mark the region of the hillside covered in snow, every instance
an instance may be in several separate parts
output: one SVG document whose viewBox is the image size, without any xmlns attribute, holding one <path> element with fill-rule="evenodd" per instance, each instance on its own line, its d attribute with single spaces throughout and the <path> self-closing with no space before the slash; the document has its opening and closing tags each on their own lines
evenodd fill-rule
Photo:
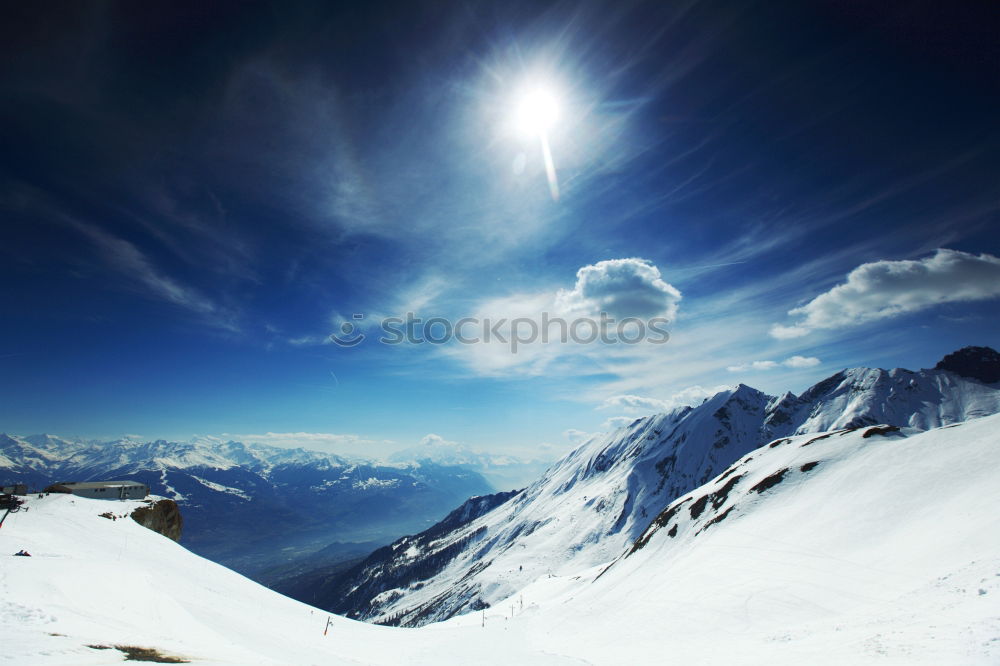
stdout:
<svg viewBox="0 0 1000 666">
<path fill-rule="evenodd" d="M 1000 414 L 931 430 L 870 426 L 783 437 L 737 459 L 709 481 L 685 494 L 649 521 L 636 541 L 597 566 L 537 577 L 486 610 L 415 630 L 376 626 L 333 616 L 279 595 L 191 552 L 130 520 L 108 520 L 99 513 L 127 514 L 138 503 L 89 500 L 62 495 L 28 498 L 28 510 L 11 515 L 0 531 L 1 663 L 46 666 L 120 664 L 125 653 L 144 650 L 206 666 L 246 664 L 662 664 L 666 658 L 677 663 L 984 665 L 1000 660 L 1000 515 L 993 509 L 1000 500 Z M 25 548 L 32 557 L 12 555 Z"/>
<path fill-rule="evenodd" d="M 378 623 L 418 626 L 494 605 L 543 575 L 567 575 L 615 558 L 645 532 L 651 521 L 676 498 L 702 485 L 749 452 L 777 438 L 881 424 L 925 430 L 1000 413 L 1000 387 L 943 367 L 927 370 L 860 368 L 843 370 L 798 395 L 771 396 L 744 385 L 717 394 L 700 405 L 640 419 L 613 432 L 592 439 L 552 466 L 538 481 L 484 515 L 447 531 L 436 527 L 424 533 L 401 538 L 326 585 L 328 596 L 315 602 L 335 612 Z M 972 365 L 1000 364 L 1000 356 L 993 355 Z"/>
</svg>

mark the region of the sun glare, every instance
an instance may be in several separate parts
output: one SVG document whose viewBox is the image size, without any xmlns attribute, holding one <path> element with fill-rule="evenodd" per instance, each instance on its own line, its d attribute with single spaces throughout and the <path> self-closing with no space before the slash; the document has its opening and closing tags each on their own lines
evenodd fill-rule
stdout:
<svg viewBox="0 0 1000 666">
<path fill-rule="evenodd" d="M 546 175 L 553 200 L 558 200 L 560 196 L 558 179 L 548 137 L 560 117 L 560 106 L 558 98 L 551 89 L 541 86 L 535 86 L 524 91 L 517 101 L 513 120 L 516 130 L 523 135 L 540 141 Z"/>
<path fill-rule="evenodd" d="M 547 133 L 559 118 L 559 105 L 555 95 L 550 91 L 543 88 L 535 88 L 525 92 L 518 103 L 516 113 L 516 123 L 518 128 L 522 133 L 533 136 Z"/>
</svg>

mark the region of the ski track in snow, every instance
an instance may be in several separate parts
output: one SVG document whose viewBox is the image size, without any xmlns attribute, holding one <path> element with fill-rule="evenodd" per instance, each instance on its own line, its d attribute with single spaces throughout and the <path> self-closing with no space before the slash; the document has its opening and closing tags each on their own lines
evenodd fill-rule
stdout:
<svg viewBox="0 0 1000 666">
<path fill-rule="evenodd" d="M 167 469 L 160 469 L 160 480 L 166 491 L 170 494 L 170 498 L 179 502 L 185 500 L 185 496 L 177 491 L 167 483 Z"/>
</svg>

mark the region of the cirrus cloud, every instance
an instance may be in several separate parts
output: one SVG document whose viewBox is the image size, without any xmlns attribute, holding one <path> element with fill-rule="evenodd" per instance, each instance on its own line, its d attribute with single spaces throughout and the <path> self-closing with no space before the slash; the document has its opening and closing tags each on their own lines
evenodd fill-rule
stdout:
<svg viewBox="0 0 1000 666">
<path fill-rule="evenodd" d="M 669 402 L 653 398 L 633 395 L 617 395 L 605 399 L 598 409 L 619 408 L 632 412 L 647 412 L 664 411 L 669 409 Z"/>
<path fill-rule="evenodd" d="M 596 433 L 592 433 L 576 429 L 567 429 L 562 433 L 565 438 L 575 445 L 586 441 L 593 437 Z"/>
<path fill-rule="evenodd" d="M 266 432 L 254 434 L 244 434 L 222 433 L 223 438 L 234 440 L 249 444 L 259 444 L 283 448 L 300 448 L 332 454 L 370 458 L 382 450 L 386 450 L 394 444 L 389 440 L 377 440 L 353 434 L 345 434 L 314 432 Z"/>
<path fill-rule="evenodd" d="M 765 371 L 783 367 L 799 369 L 818 366 L 821 362 L 819 358 L 813 357 L 807 357 L 796 355 L 788 358 L 780 362 L 769 360 L 755 361 L 726 367 L 729 372 L 741 372 L 750 370 L 761 371 Z"/>
</svg>

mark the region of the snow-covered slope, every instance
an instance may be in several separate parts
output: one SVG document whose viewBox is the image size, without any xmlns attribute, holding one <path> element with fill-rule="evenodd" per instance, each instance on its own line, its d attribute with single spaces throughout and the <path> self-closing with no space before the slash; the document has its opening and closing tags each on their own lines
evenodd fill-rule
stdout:
<svg viewBox="0 0 1000 666">
<path fill-rule="evenodd" d="M 1000 662 L 1000 515 L 993 509 L 1000 501 L 1000 415 L 925 432 L 864 427 L 848 432 L 788 437 L 749 453 L 709 483 L 678 499 L 642 536 L 641 547 L 620 552 L 615 561 L 563 576 L 541 576 L 488 610 L 415 630 L 374 626 L 334 617 L 326 635 L 327 614 L 273 593 L 130 521 L 98 518 L 110 506 L 125 514 L 133 502 L 112 503 L 61 496 L 29 499 L 30 512 L 13 513 L 0 531 L 0 664 L 50 666 L 122 663 L 121 651 L 87 646 L 131 646 L 151 648 L 204 665 L 267 664 L 483 664 L 792 664 L 986 665 Z M 10 556 L 23 547 L 33 554 L 29 559 Z"/>
<path fill-rule="evenodd" d="M 672 502 L 629 551 L 607 569 L 599 567 L 555 599 L 542 582 L 522 592 L 524 605 L 531 606 L 537 590 L 542 614 L 564 601 L 563 623 L 582 627 L 572 638 L 560 634 L 549 646 L 555 650 L 606 650 L 610 640 L 624 663 L 645 660 L 654 649 L 677 663 L 865 663 L 1000 664 L 1000 467 L 1000 414 L 926 432 L 877 427 L 785 438 L 746 455 L 710 483 Z M 589 623 L 596 628 L 596 607 L 616 609 L 603 615 L 599 633 L 585 630 Z M 650 632 L 636 631 L 636 625 L 655 626 Z"/>
<path fill-rule="evenodd" d="M 636 420 L 632 424 L 587 442 L 550 468 L 539 480 L 491 512 L 451 532 L 403 538 L 392 545 L 393 559 L 374 558 L 342 576 L 338 589 L 350 592 L 331 596 L 321 605 L 354 618 L 414 627 L 494 604 L 543 574 L 562 575 L 612 559 L 643 533 L 653 518 L 675 498 L 703 484 L 745 454 L 777 437 L 879 423 L 924 429 L 1000 412 L 1000 388 L 939 369 L 917 371 L 858 368 L 837 373 L 800 395 L 769 396 L 744 385 L 717 394 L 699 406 Z"/>
</svg>

